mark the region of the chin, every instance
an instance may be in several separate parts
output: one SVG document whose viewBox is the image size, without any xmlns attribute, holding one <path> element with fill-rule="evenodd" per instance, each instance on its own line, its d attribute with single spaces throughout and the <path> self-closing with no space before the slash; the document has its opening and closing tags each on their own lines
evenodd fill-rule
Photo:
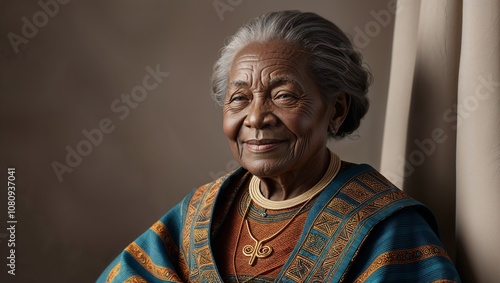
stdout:
<svg viewBox="0 0 500 283">
<path fill-rule="evenodd" d="M 276 160 L 253 160 L 251 161 L 243 162 L 244 166 L 242 166 L 251 173 L 256 176 L 260 178 L 277 176 L 284 172 L 284 167 L 282 163 Z"/>
</svg>

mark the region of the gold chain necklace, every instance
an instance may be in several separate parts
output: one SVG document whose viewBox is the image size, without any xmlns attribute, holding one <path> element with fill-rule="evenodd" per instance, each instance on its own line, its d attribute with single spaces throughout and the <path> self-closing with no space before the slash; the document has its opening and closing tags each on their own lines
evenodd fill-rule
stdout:
<svg viewBox="0 0 500 283">
<path fill-rule="evenodd" d="M 328 169 L 322 179 L 314 186 L 303 194 L 289 200 L 281 201 L 272 201 L 265 198 L 260 191 L 260 178 L 253 176 L 249 185 L 250 200 L 245 210 L 243 217 L 248 232 L 254 243 L 253 245 L 249 244 L 244 246 L 242 250 L 244 256 L 249 257 L 249 265 L 253 266 L 255 262 L 256 258 L 267 258 L 272 254 L 273 248 L 268 245 L 263 245 L 267 242 L 270 241 L 280 234 L 295 218 L 309 202 L 312 199 L 324 189 L 335 177 L 340 169 L 341 162 L 339 157 L 330 151 L 330 161 Z M 287 223 L 276 232 L 266 238 L 259 240 L 252 234 L 248 220 L 245 218 L 248 212 L 252 201 L 267 209 L 283 209 L 292 207 L 304 202 L 304 203 L 300 208 L 291 218 Z M 233 262 L 234 274 L 238 283 L 236 271 L 235 252 L 233 258 Z M 238 239 L 240 238 L 243 222 L 242 220 L 238 234 Z"/>
</svg>

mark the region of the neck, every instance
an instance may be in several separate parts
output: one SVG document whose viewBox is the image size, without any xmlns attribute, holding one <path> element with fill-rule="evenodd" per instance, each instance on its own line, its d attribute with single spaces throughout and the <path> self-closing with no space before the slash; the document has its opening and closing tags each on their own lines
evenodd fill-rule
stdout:
<svg viewBox="0 0 500 283">
<path fill-rule="evenodd" d="M 319 152 L 303 165 L 300 169 L 285 173 L 278 176 L 261 178 L 260 189 L 265 198 L 275 201 L 278 201 L 290 199 L 300 195 L 304 193 L 318 183 L 327 171 L 330 161 L 330 151 L 326 148 Z"/>
</svg>

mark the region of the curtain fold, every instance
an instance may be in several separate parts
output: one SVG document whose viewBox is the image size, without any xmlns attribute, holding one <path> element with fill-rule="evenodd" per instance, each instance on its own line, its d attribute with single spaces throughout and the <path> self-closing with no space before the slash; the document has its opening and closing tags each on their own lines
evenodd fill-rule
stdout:
<svg viewBox="0 0 500 283">
<path fill-rule="evenodd" d="M 408 121 L 411 98 L 415 63 L 417 48 L 417 39 L 420 5 L 420 0 L 412 1 L 398 2 L 399 11 L 395 19 L 392 53 L 391 68 L 391 76 L 389 82 L 388 94 L 381 159 L 381 172 L 400 188 L 403 188 L 404 178 L 406 174 L 404 166 L 404 157 L 406 150 L 406 135 L 402 134 L 407 132 L 408 128 Z"/>
<path fill-rule="evenodd" d="M 497 282 L 500 275 L 499 267 L 500 257 L 500 135 L 500 0 L 483 0 L 479 1 L 465 0 L 463 6 L 462 46 L 458 92 L 457 163 L 457 237 L 458 241 L 457 264 L 466 282 Z"/>
<path fill-rule="evenodd" d="M 401 12 L 410 14 L 411 21 L 398 14 L 395 25 L 395 37 L 411 38 L 407 44 L 394 39 L 390 86 L 401 85 L 397 88 L 389 88 L 389 99 L 392 103 L 388 107 L 384 132 L 384 145 L 381 170 L 413 197 L 425 203 L 434 211 L 439 225 L 441 238 L 452 258 L 455 250 L 455 173 L 456 131 L 452 104 L 456 104 L 458 83 L 458 70 L 460 54 L 461 5 L 459 1 L 451 0 L 444 1 L 424 0 L 420 1 L 399 1 Z M 415 45 L 409 48 L 408 43 Z M 447 118 L 451 114 L 452 118 Z"/>
<path fill-rule="evenodd" d="M 391 180 L 412 196 L 428 205 L 436 214 L 443 242 L 456 263 L 464 282 L 493 282 L 499 278 L 500 248 L 500 104 L 499 94 L 500 82 L 500 0 L 465 1 L 399 0 L 395 24 L 391 73 L 380 170 Z"/>
</svg>

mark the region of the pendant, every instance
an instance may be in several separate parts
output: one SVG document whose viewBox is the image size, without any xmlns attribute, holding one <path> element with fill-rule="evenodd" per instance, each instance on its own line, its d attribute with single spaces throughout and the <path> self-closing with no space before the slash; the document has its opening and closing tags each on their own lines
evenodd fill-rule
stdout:
<svg viewBox="0 0 500 283">
<path fill-rule="evenodd" d="M 267 246 L 263 245 L 263 241 L 258 241 L 254 239 L 253 239 L 255 243 L 252 247 L 252 245 L 246 245 L 244 246 L 242 251 L 245 256 L 250 257 L 249 261 L 249 265 L 253 267 L 256 258 L 266 258 L 272 254 L 273 250 L 270 246 Z"/>
</svg>

